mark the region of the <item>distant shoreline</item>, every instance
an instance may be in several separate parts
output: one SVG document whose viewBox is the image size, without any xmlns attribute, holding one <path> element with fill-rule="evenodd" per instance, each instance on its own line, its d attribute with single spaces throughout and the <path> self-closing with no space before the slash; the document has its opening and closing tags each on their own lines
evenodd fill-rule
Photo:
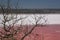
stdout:
<svg viewBox="0 0 60 40">
<path fill-rule="evenodd" d="M 40 14 L 53 14 L 51 13 L 55 14 L 58 13 L 56 14 L 60 14 L 60 9 L 4 9 L 4 13 L 14 13 L 23 14 L 21 13 L 26 14 L 37 14 L 35 13 Z M 0 13 L 3 13 L 2 9 L 0 9 Z"/>
</svg>

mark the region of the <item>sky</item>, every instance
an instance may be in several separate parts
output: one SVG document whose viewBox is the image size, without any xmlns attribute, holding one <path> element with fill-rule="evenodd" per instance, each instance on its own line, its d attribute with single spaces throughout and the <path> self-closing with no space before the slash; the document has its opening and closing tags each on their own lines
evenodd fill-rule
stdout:
<svg viewBox="0 0 60 40">
<path fill-rule="evenodd" d="M 19 0 L 19 4 L 18 5 L 22 8 L 29 8 L 27 9 L 32 8 L 37 8 L 41 9 L 48 8 L 60 8 L 60 0 Z M 18 0 L 10 0 L 12 5 L 16 6 L 16 4 Z M 0 0 L 0 4 L 1 3 L 3 3 L 1 1 L 5 1 L 3 2 L 4 4 L 7 3 L 7 0 Z"/>
</svg>

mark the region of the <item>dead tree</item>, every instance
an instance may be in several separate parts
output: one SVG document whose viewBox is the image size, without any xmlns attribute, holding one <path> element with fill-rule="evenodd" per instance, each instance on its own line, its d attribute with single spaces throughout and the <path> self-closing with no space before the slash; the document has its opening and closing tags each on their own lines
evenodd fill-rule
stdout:
<svg viewBox="0 0 60 40">
<path fill-rule="evenodd" d="M 16 40 L 14 39 L 14 35 L 17 34 L 18 31 L 18 29 L 16 30 L 14 29 L 14 26 L 19 21 L 28 17 L 21 18 L 21 17 L 19 19 L 17 19 L 18 17 L 17 17 L 17 14 L 14 15 L 14 14 L 11 13 L 9 14 L 9 10 L 12 8 L 10 7 L 10 0 L 7 0 L 7 5 L 6 8 L 3 5 L 0 5 L 0 8 L 2 10 L 3 19 L 1 19 L 2 20 L 2 23 L 1 23 L 3 25 L 3 29 L 5 33 L 2 34 L 2 32 L 0 32 L 2 35 L 0 35 L 1 38 L 1 40 L 4 40 L 4 38 L 7 38 L 8 39 L 8 38 L 12 38 L 12 40 Z M 19 0 L 18 1 L 15 7 L 16 9 L 18 9 L 17 5 L 18 6 Z M 10 24 L 10 21 L 12 21 L 12 25 Z M 7 9 L 7 11 L 4 10 L 4 9 Z M 4 35 L 3 37 L 2 35 Z M 9 16 L 9 15 L 11 15 Z M 16 16 L 14 17 L 14 16 Z"/>
<path fill-rule="evenodd" d="M 30 34 L 31 34 L 34 29 L 39 25 L 43 25 L 43 23 L 41 23 L 41 19 L 43 19 L 44 22 L 45 20 L 45 24 L 47 20 L 44 19 L 45 16 L 37 16 L 35 13 L 32 18 L 33 18 L 34 22 L 34 23 L 31 24 L 35 25 L 31 28 L 32 29 L 27 32 L 27 30 L 25 34 L 24 32 L 24 36 L 20 39 L 23 40 L 24 40 L 24 38 L 28 36 Z M 30 23 L 32 22 L 30 21 L 29 19 Z"/>
<path fill-rule="evenodd" d="M 4 35 L 1 40 L 4 38 L 9 38 L 12 37 L 12 40 L 15 40 L 13 38 L 14 35 L 17 34 L 18 31 L 18 29 L 17 30 L 14 30 L 14 26 L 19 21 L 28 17 L 24 17 L 24 18 L 20 17 L 19 19 L 17 19 L 18 18 L 17 13 L 16 16 L 12 14 L 7 14 L 4 11 L 3 7 L 1 7 L 2 10 L 3 12 L 2 15 L 3 15 L 3 19 L 1 24 L 3 24 L 3 29 L 4 29 L 4 31 L 7 33 L 2 35 Z M 10 21 L 12 21 L 12 25 L 10 25 Z M 11 15 L 10 18 L 9 15 Z M 5 24 L 8 23 L 7 25 Z M 13 28 L 13 30 L 11 30 Z M 11 31 L 13 31 L 12 33 Z M 7 34 L 8 32 L 9 34 Z M 14 17 L 15 16 L 15 17 Z M 9 25 L 8 24 L 9 24 Z M 8 25 L 8 26 L 7 26 Z M 11 31 L 10 30 L 11 30 Z"/>
<path fill-rule="evenodd" d="M 14 39 L 14 35 L 16 35 L 19 29 L 16 30 L 14 29 L 14 25 L 19 21 L 28 17 L 21 18 L 21 17 L 19 19 L 17 19 L 19 17 L 16 15 L 16 17 L 14 17 L 15 15 L 13 15 L 11 14 L 11 16 L 9 17 L 9 15 L 6 14 L 3 14 L 3 19 L 1 24 L 3 24 L 3 28 L 6 34 L 3 34 L 4 36 L 2 36 L 2 39 L 4 39 L 4 38 L 11 38 L 12 37 L 12 40 L 16 40 Z M 12 25 L 10 24 L 10 21 L 12 21 Z M 9 23 L 6 25 L 6 23 Z M 7 25 L 9 25 L 7 26 Z M 8 34 L 9 33 L 9 34 Z"/>
<path fill-rule="evenodd" d="M 2 35 L 1 36 L 0 35 L 1 39 L 2 40 L 5 38 L 8 38 L 6 39 L 11 38 L 13 39 L 11 40 L 15 40 L 14 37 L 15 34 L 17 34 L 18 30 L 21 30 L 19 29 L 15 30 L 14 27 L 15 24 L 19 21 L 23 19 L 27 18 L 27 17 L 16 19 L 18 18 L 16 13 L 16 17 L 15 18 L 13 14 L 12 16 L 12 12 L 10 15 L 11 15 L 9 18 L 9 11 L 11 8 L 9 4 L 10 2 L 10 0 L 7 1 L 7 7 L 6 5 L 7 9 L 6 7 L 7 11 L 8 12 L 5 12 L 4 8 L 5 10 L 4 6 L 0 5 L 0 7 L 3 13 L 2 12 L 3 18 L 1 25 L 2 24 L 3 24 L 3 28 L 5 33 L 4 32 L 2 37 Z M 41 16 L 37 17 L 39 16 L 34 15 L 34 17 L 32 17 L 35 21 L 36 22 L 31 24 L 35 24 L 31 29 L 31 31 L 30 29 L 27 33 L 27 29 L 24 33 L 24 35 L 21 39 L 21 40 L 25 40 L 23 39 L 30 34 L 31 34 L 32 31 L 38 26 L 39 22 L 43 17 Z M 15 8 L 18 9 L 18 6 L 17 8 L 19 1 L 20 0 L 18 0 L 17 4 Z M 13 21 L 12 25 L 10 25 L 10 21 L 12 21 L 13 19 Z M 8 23 L 9 25 L 5 24 Z M 0 32 L 1 34 L 2 34 L 2 32 Z M 31 21 L 29 22 L 31 23 Z"/>
</svg>

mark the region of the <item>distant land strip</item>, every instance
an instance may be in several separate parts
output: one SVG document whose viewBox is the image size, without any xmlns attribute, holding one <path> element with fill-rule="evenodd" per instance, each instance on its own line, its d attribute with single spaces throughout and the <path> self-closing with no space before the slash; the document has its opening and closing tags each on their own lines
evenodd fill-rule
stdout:
<svg viewBox="0 0 60 40">
<path fill-rule="evenodd" d="M 17 13 L 18 14 L 60 14 L 60 9 L 2 9 L 4 10 L 0 9 L 0 14 L 5 13 L 10 13 L 8 14 L 12 13 L 16 13 L 15 14 Z"/>
</svg>

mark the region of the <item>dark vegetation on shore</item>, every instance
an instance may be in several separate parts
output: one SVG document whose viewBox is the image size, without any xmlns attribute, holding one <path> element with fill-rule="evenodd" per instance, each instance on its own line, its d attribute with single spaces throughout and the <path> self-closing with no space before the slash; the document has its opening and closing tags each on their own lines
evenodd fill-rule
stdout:
<svg viewBox="0 0 60 40">
<path fill-rule="evenodd" d="M 29 14 L 34 13 L 32 14 L 37 13 L 41 13 L 39 14 L 44 13 L 42 14 L 51 13 L 60 13 L 60 9 L 11 9 L 7 10 L 9 9 L 4 9 L 5 14 L 8 10 L 9 13 L 31 13 Z M 0 11 L 1 14 L 3 12 L 1 8 Z"/>
</svg>

